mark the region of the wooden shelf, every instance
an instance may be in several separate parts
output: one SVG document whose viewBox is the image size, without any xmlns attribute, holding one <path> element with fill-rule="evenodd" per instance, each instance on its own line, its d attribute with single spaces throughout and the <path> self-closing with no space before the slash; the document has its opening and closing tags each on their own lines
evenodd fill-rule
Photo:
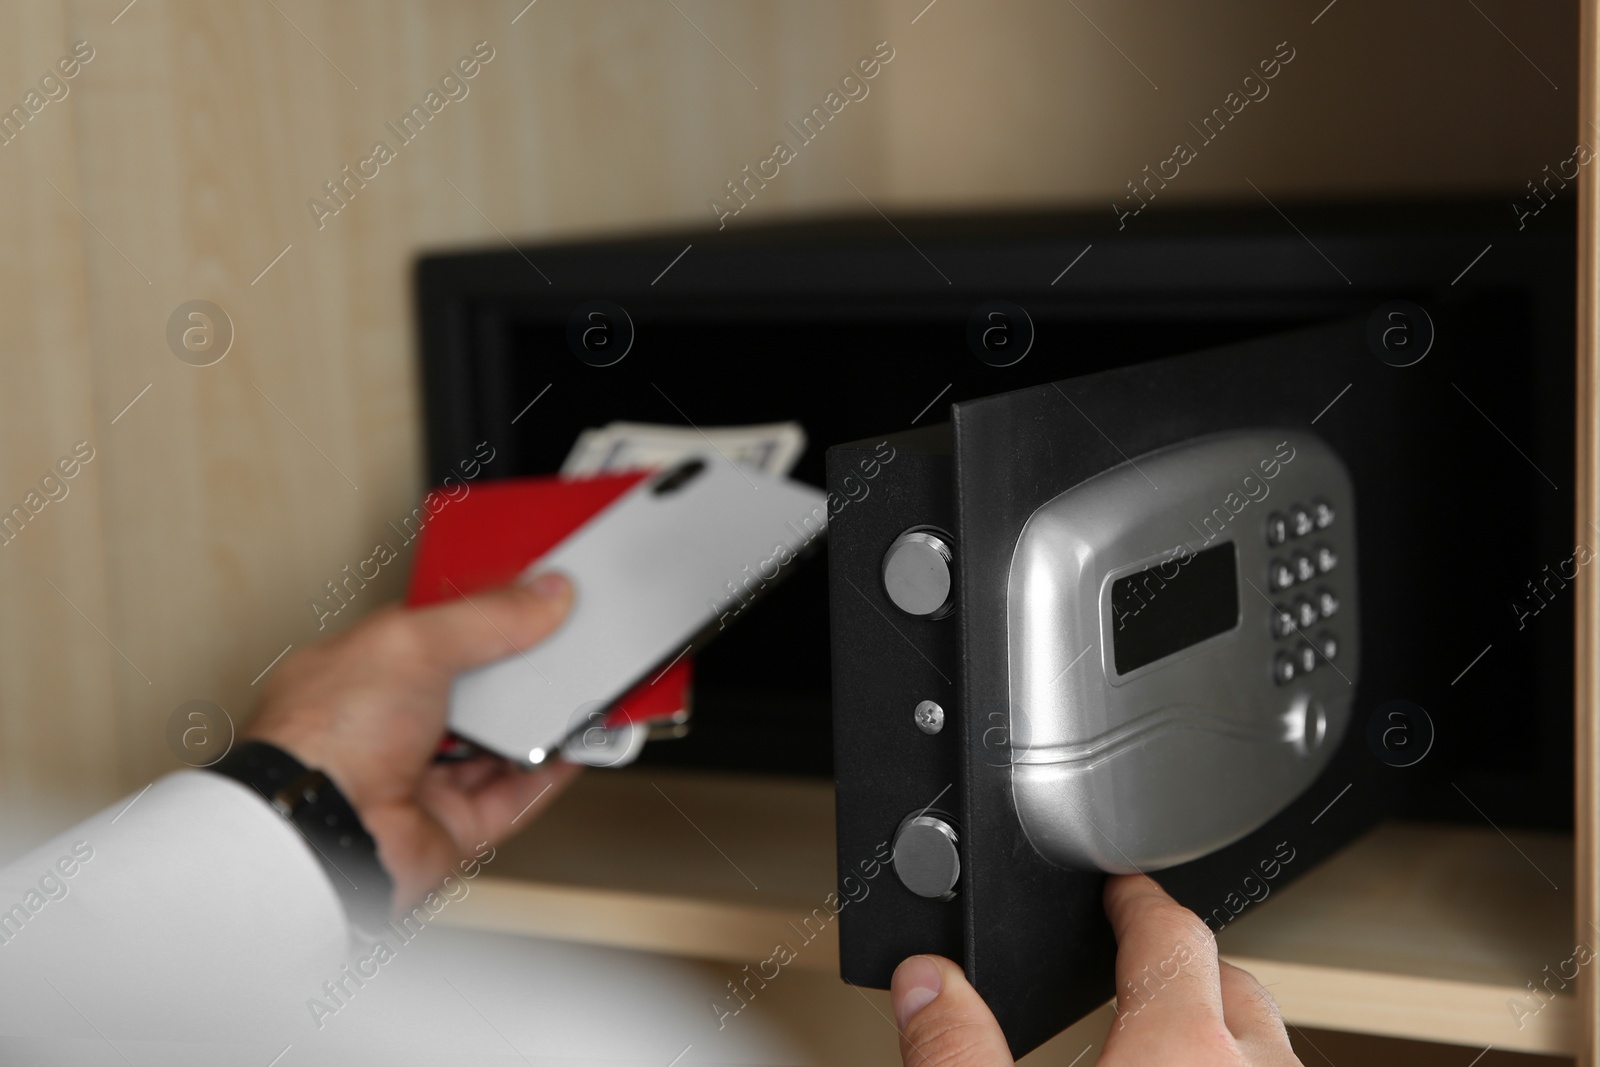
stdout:
<svg viewBox="0 0 1600 1067">
<path fill-rule="evenodd" d="M 1571 838 L 1553 834 L 1514 832 L 1508 837 L 1489 827 L 1396 823 L 1382 826 L 1306 876 L 1247 909 L 1218 939 L 1226 957 L 1253 972 L 1273 992 L 1291 1023 L 1304 1026 L 1536 1053 L 1573 1054 L 1579 1046 L 1577 1009 L 1570 990 L 1519 1021 L 1508 1006 L 1512 1000 L 1538 1005 L 1527 987 L 1573 955 Z M 827 783 L 762 777 L 631 770 L 588 773 L 525 833 L 501 848 L 468 897 L 441 916 L 453 925 L 743 964 L 761 958 L 834 888 L 833 801 Z M 831 973 L 838 969 L 836 929 L 830 924 L 791 966 Z"/>
<path fill-rule="evenodd" d="M 1540 1004 L 1525 983 L 1542 981 L 1573 955 L 1572 840 L 1564 835 L 1514 832 L 1509 839 L 1488 826 L 1389 823 L 1378 828 L 1317 869 L 1248 910 L 1218 938 L 1224 954 L 1268 985 L 1289 1019 L 1301 1025 L 1527 1052 L 1574 1054 L 1579 1046 L 1576 1004 L 1570 990 L 1519 1022 L 1509 1003 Z"/>
</svg>

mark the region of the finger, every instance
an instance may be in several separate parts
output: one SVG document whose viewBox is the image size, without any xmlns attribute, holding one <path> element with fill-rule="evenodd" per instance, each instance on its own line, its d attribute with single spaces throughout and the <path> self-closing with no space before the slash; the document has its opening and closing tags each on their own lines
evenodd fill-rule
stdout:
<svg viewBox="0 0 1600 1067">
<path fill-rule="evenodd" d="M 1005 1038 L 991 1011 L 955 963 L 942 957 L 923 955 L 906 958 L 895 971 L 891 983 L 891 998 L 900 1035 L 900 1048 L 904 1067 L 1010 1067 L 1013 1063 Z"/>
<path fill-rule="evenodd" d="M 1220 991 L 1217 953 L 1213 934 L 1194 913 L 1180 906 L 1147 875 L 1110 877 L 1105 890 L 1105 907 L 1118 941 L 1116 972 L 1119 1018 L 1112 1031 L 1132 1029 L 1134 1017 L 1148 1016 L 1160 1019 L 1160 1029 L 1211 1034 L 1224 1034 L 1225 1023 Z"/>
<path fill-rule="evenodd" d="M 453 673 L 480 666 L 527 649 L 555 631 L 567 615 L 575 596 L 570 580 L 557 572 L 548 572 L 527 583 L 516 583 L 500 589 L 409 612 L 409 621 L 419 643 L 430 659 Z"/>
<path fill-rule="evenodd" d="M 1297 1063 L 1280 1010 L 1271 995 L 1251 973 L 1226 962 L 1220 965 L 1221 995 L 1226 1024 L 1238 1043 L 1246 1051 L 1248 1063 L 1264 1065 Z"/>
<path fill-rule="evenodd" d="M 497 756 L 481 754 L 464 761 L 439 764 L 444 777 L 453 788 L 468 793 L 474 792 L 490 780 L 504 773 L 509 764 L 507 760 Z"/>
<path fill-rule="evenodd" d="M 423 787 L 421 801 L 462 849 L 478 841 L 498 843 L 527 825 L 554 802 L 582 770 L 583 766 L 556 759 L 532 771 L 522 771 L 508 764 L 497 774 L 469 789 L 462 789 L 449 779 L 450 768 L 435 767 Z"/>
</svg>

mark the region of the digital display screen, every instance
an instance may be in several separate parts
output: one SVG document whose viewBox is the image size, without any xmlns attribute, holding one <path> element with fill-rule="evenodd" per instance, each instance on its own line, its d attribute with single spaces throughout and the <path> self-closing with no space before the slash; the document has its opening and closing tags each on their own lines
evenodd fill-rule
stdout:
<svg viewBox="0 0 1600 1067">
<path fill-rule="evenodd" d="M 1115 670 L 1120 676 L 1235 627 L 1239 617 L 1236 553 L 1232 541 L 1195 553 L 1177 553 L 1151 568 L 1113 580 L 1111 588 L 1112 630 Z"/>
</svg>

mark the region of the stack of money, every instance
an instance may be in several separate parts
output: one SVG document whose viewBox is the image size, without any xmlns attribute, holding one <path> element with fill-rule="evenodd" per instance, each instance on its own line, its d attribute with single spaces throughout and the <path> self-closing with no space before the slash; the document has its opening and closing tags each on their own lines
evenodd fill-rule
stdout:
<svg viewBox="0 0 1600 1067">
<path fill-rule="evenodd" d="M 687 457 L 713 450 L 732 462 L 775 476 L 787 475 L 806 448 L 806 436 L 799 422 L 786 422 L 747 426 L 699 428 L 618 421 L 582 431 L 559 471 L 563 476 L 582 476 L 636 469 L 655 469 L 667 466 Z"/>
</svg>

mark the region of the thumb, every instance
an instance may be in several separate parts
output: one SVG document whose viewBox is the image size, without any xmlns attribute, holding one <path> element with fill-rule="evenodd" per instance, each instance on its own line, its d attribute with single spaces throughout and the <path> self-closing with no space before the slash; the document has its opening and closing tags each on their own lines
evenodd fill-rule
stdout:
<svg viewBox="0 0 1600 1067">
<path fill-rule="evenodd" d="M 908 958 L 897 967 L 891 982 L 891 998 L 901 1038 L 900 1047 L 904 1067 L 1011 1067 L 1013 1061 L 1001 1030 L 990 1010 L 956 964 L 939 956 L 920 955 Z"/>
<path fill-rule="evenodd" d="M 549 636 L 559 627 L 573 605 L 574 591 L 570 580 L 557 572 L 547 572 L 527 582 L 520 581 L 499 589 L 410 612 L 415 631 L 432 660 L 454 674 L 519 653 Z"/>
</svg>

